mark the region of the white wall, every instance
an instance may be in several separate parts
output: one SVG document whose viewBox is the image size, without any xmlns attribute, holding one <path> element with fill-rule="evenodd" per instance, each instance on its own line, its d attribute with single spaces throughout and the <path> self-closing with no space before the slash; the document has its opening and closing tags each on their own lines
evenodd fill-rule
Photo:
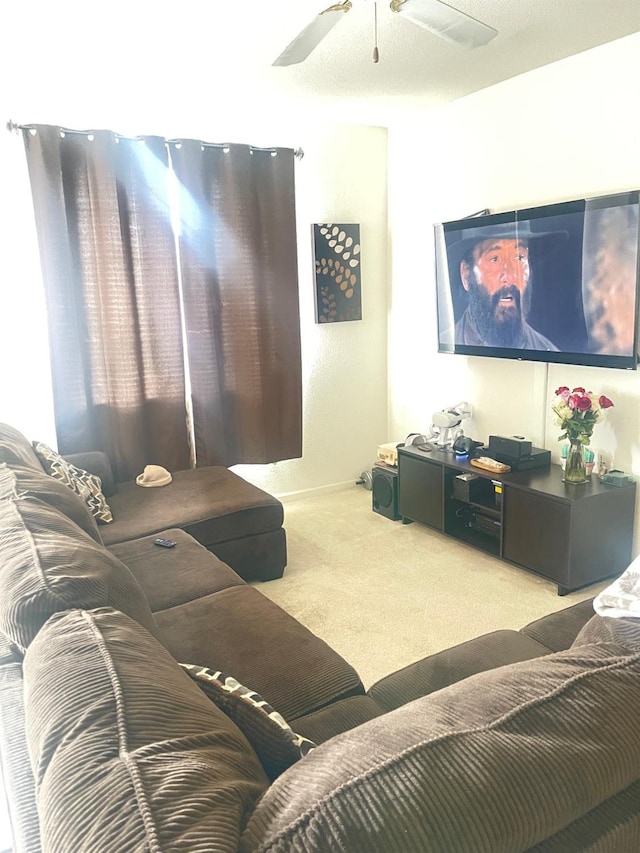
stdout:
<svg viewBox="0 0 640 853">
<path fill-rule="evenodd" d="M 432 412 L 463 399 L 472 402 L 474 418 L 463 423 L 466 434 L 483 441 L 491 434 L 523 434 L 558 457 L 558 431 L 550 411 L 554 389 L 560 385 L 584 385 L 613 399 L 615 406 L 595 429 L 591 447 L 608 453 L 614 466 L 640 476 L 640 378 L 638 372 L 540 364 L 436 354 L 436 335 L 433 224 L 462 217 L 487 207 L 491 212 L 640 188 L 640 110 L 640 33 L 495 86 L 393 128 L 389 132 L 389 184 L 392 273 L 393 288 L 390 309 L 389 344 L 390 430 L 394 438 L 429 428 Z"/>
<path fill-rule="evenodd" d="M 59 62 L 54 42 L 50 58 L 38 64 L 20 41 L 10 41 L 0 61 L 0 77 L 11 84 L 0 92 L 0 114 L 5 121 L 61 124 L 73 128 L 107 127 L 125 134 L 145 133 L 304 148 L 304 158 L 296 163 L 296 189 L 304 392 L 303 405 L 304 431 L 303 458 L 265 466 L 239 466 L 240 473 L 277 495 L 352 485 L 362 470 L 372 465 L 377 445 L 387 439 L 386 321 L 388 271 L 387 264 L 386 129 L 334 123 L 324 113 L 301 109 L 276 110 L 258 89 L 254 98 L 213 97 L 210 80 L 188 78 L 189 44 L 175 46 L 175 59 L 159 74 L 139 77 L 134 86 L 126 80 L 127 64 L 108 60 L 109 43 L 92 45 L 92 51 L 105 51 L 104 58 L 93 53 L 78 64 L 72 44 L 60 47 Z M 0 421 L 11 423 L 28 435 L 55 444 L 42 288 L 30 196 L 21 138 L 0 130 L 0 206 L 3 238 L 0 247 L 2 330 L 0 337 L 0 367 L 2 379 Z M 315 324 L 312 269 L 311 223 L 318 222 L 355 222 L 361 224 L 363 320 L 326 326 Z M 141 40 L 135 57 L 138 64 L 154 67 L 150 43 Z"/>
<path fill-rule="evenodd" d="M 0 234 L 0 268 L 2 272 L 0 283 L 0 421 L 12 424 L 30 438 L 38 438 L 55 446 L 55 430 L 53 424 L 51 383 L 45 312 L 29 182 L 22 147 L 22 140 L 0 129 Z"/>
<path fill-rule="evenodd" d="M 353 484 L 357 476 L 375 461 L 377 445 L 387 440 L 387 247 L 386 130 L 377 127 L 321 125 L 300 138 L 306 155 L 296 170 L 304 398 L 303 458 L 265 466 L 237 466 L 234 470 L 271 492 L 281 496 Z M 314 323 L 311 226 L 315 222 L 359 222 L 361 226 L 362 261 L 362 320 L 328 325 Z"/>
</svg>

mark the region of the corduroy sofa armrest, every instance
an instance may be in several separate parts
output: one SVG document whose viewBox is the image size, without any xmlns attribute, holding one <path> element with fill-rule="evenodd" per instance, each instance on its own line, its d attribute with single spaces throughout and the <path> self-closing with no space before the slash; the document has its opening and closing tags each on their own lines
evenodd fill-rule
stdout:
<svg viewBox="0 0 640 853">
<path fill-rule="evenodd" d="M 64 459 L 77 467 L 97 476 L 101 479 L 103 492 L 106 497 L 110 497 L 116 493 L 116 488 L 113 473 L 108 455 L 102 451 L 89 451 L 64 455 Z"/>
<path fill-rule="evenodd" d="M 1 768 L 12 831 L 14 849 L 23 853 L 37 853 L 41 850 L 38 812 L 35 797 L 35 785 L 26 740 L 24 715 L 22 665 L 16 662 L 0 665 L 0 750 Z"/>
</svg>

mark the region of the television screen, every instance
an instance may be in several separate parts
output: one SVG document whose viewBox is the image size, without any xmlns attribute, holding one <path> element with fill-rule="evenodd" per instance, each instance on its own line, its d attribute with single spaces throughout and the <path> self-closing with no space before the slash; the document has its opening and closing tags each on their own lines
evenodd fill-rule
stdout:
<svg viewBox="0 0 640 853">
<path fill-rule="evenodd" d="M 637 310 L 638 306 L 640 191 L 559 203 L 539 207 L 467 218 L 435 225 L 437 301 L 439 352 L 596 366 L 636 369 L 637 359 Z"/>
</svg>

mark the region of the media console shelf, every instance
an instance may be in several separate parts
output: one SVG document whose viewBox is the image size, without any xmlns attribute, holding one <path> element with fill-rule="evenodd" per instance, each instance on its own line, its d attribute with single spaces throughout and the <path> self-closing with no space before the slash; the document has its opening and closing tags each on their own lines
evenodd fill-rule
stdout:
<svg viewBox="0 0 640 853">
<path fill-rule="evenodd" d="M 404 523 L 419 522 L 502 559 L 531 571 L 556 583 L 560 595 L 620 574 L 631 562 L 636 488 L 635 482 L 621 487 L 604 484 L 595 476 L 582 486 L 563 483 L 561 469 L 558 465 L 499 475 L 476 468 L 452 453 L 438 450 L 427 452 L 411 446 L 398 448 L 398 509 Z M 476 475 L 472 497 L 462 500 L 456 497 L 464 487 L 464 479 L 455 484 L 458 475 Z"/>
</svg>

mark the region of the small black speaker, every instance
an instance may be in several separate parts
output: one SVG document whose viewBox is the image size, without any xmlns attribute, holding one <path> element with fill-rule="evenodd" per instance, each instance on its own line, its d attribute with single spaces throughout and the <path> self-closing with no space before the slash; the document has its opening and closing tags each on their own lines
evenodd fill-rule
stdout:
<svg viewBox="0 0 640 853">
<path fill-rule="evenodd" d="M 398 474 L 397 469 L 375 465 L 372 469 L 372 510 L 394 521 L 401 519 L 398 510 Z"/>
</svg>

